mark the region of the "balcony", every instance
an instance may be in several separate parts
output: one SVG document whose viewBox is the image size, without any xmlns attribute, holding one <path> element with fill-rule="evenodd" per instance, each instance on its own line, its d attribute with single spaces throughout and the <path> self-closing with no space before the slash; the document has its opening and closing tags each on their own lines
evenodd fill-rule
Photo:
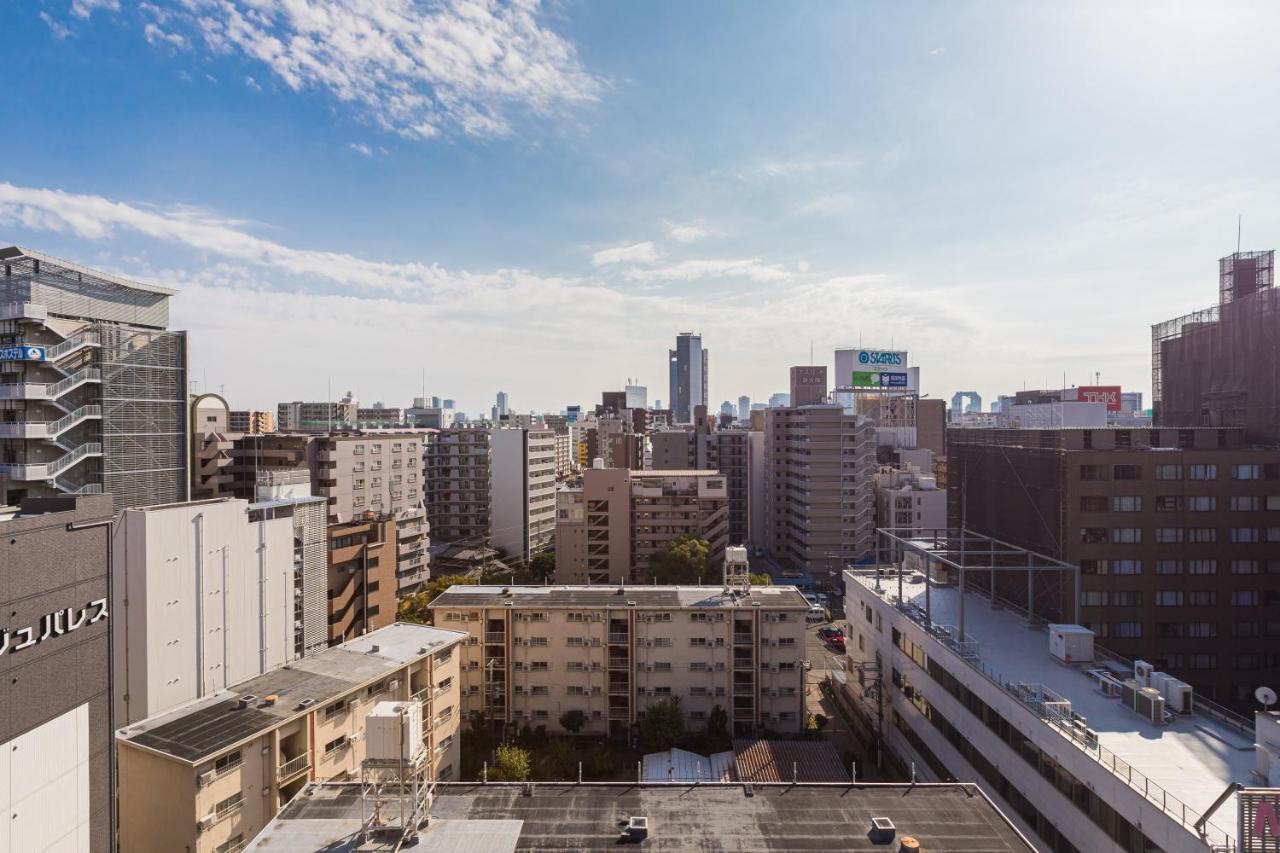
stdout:
<svg viewBox="0 0 1280 853">
<path fill-rule="evenodd" d="M 754 710 L 747 708 L 735 708 L 733 718 L 736 720 L 741 720 L 750 721 L 754 719 Z"/>
<path fill-rule="evenodd" d="M 624 645 L 628 643 L 628 634 L 625 632 L 609 632 L 607 642 L 611 645 Z"/>
<path fill-rule="evenodd" d="M 749 696 L 754 695 L 755 690 L 754 685 L 748 684 L 735 684 L 733 688 L 733 694 L 739 696 Z"/>
<path fill-rule="evenodd" d="M 733 636 L 733 643 L 739 645 L 744 644 L 749 645 L 753 643 L 754 638 L 751 633 L 739 633 L 735 632 Z"/>
<path fill-rule="evenodd" d="M 608 719 L 624 721 L 629 720 L 630 714 L 629 709 L 623 708 L 617 708 L 611 707 L 608 712 Z"/>
<path fill-rule="evenodd" d="M 310 768 L 310 764 L 309 756 L 306 752 L 296 757 L 288 760 L 278 766 L 277 773 L 277 781 L 282 782 Z"/>
<path fill-rule="evenodd" d="M 612 670 L 624 670 L 629 669 L 629 660 L 627 656 L 610 656 L 608 662 L 608 668 Z"/>
<path fill-rule="evenodd" d="M 608 695 L 613 696 L 630 696 L 630 689 L 628 683 L 611 683 L 608 688 Z"/>
<path fill-rule="evenodd" d="M 505 642 L 505 632 L 501 631 L 486 631 L 484 634 L 484 642 L 487 644 L 501 644 Z"/>
</svg>

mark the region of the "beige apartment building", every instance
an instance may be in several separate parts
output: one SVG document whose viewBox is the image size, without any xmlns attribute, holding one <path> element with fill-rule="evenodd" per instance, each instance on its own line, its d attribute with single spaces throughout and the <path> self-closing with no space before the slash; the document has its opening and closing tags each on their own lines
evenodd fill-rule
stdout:
<svg viewBox="0 0 1280 853">
<path fill-rule="evenodd" d="M 513 560 L 528 561 L 532 555 L 550 546 L 555 527 L 557 466 L 557 445 L 554 431 L 520 427 L 450 428 L 429 434 L 424 451 L 427 484 L 426 509 L 437 542 L 492 546 Z"/>
<path fill-rule="evenodd" d="M 717 704 L 729 714 L 734 734 L 746 735 L 762 730 L 798 733 L 803 725 L 804 695 L 805 617 L 810 605 L 794 587 L 765 587 L 730 591 L 718 585 L 701 587 L 647 586 L 453 586 L 432 602 L 436 625 L 469 633 L 462 654 L 461 705 L 464 714 L 479 712 L 496 724 L 542 726 L 559 732 L 561 714 L 576 709 L 586 714 L 585 734 L 631 735 L 649 705 L 676 696 L 690 726 L 700 727 Z"/>
<path fill-rule="evenodd" d="M 813 572 L 839 572 L 846 562 L 856 561 L 873 550 L 874 518 L 875 433 L 873 421 L 865 416 L 846 414 L 841 405 L 817 404 L 794 407 L 779 407 L 766 410 L 764 448 L 765 543 L 772 556 L 785 565 Z"/>
<path fill-rule="evenodd" d="M 455 631 L 398 623 L 252 679 L 188 705 L 117 731 L 120 849 L 134 853 L 227 853 L 241 850 L 304 786 L 313 781 L 360 780 L 365 753 L 365 719 L 379 701 L 420 702 L 423 724 L 422 770 L 427 780 L 447 780 L 459 774 L 460 645 L 466 635 Z"/>
<path fill-rule="evenodd" d="M 700 470 L 641 471 L 593 467 L 584 471 L 581 485 L 558 492 L 556 535 L 556 582 L 561 583 L 619 583 L 632 580 L 654 557 L 683 535 L 706 539 L 710 546 L 710 563 L 717 577 L 728 541 L 729 505 L 726 479 L 716 471 Z"/>
<path fill-rule="evenodd" d="M 270 411 L 250 410 L 234 410 L 229 413 L 229 423 L 230 431 L 234 433 L 251 434 L 261 434 L 272 433 L 276 431 L 276 414 Z"/>
</svg>

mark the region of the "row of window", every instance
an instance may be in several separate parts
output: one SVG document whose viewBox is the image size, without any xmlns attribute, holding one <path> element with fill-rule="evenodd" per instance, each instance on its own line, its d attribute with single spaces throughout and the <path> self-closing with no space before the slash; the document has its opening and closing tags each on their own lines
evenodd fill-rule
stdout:
<svg viewBox="0 0 1280 853">
<path fill-rule="evenodd" d="M 1177 544 L 1182 543 L 1209 544 L 1218 542 L 1218 527 L 1161 527 L 1153 529 L 1154 541 L 1161 544 Z M 1086 527 L 1080 529 L 1079 541 L 1083 544 L 1142 544 L 1144 527 L 1122 527 L 1112 528 Z M 1229 542 L 1239 544 L 1280 543 L 1280 526 L 1266 527 L 1234 527 L 1228 529 Z"/>
<path fill-rule="evenodd" d="M 417 447 L 417 442 L 409 442 L 406 447 L 402 442 L 396 442 L 391 445 L 391 452 L 396 453 L 405 452 L 412 453 L 416 453 Z M 369 452 L 372 454 L 381 454 L 383 445 L 379 441 L 369 445 Z M 362 443 L 357 443 L 353 449 L 353 454 L 358 455 L 363 455 L 366 451 L 366 446 Z"/>
<path fill-rule="evenodd" d="M 1213 558 L 1183 560 L 1179 559 L 1163 559 L 1154 561 L 1154 573 L 1158 575 L 1213 575 L 1218 573 L 1218 561 Z M 1144 570 L 1143 560 L 1133 559 L 1101 560 L 1097 559 L 1082 559 L 1079 564 L 1083 575 L 1142 575 Z M 1280 574 L 1280 559 L 1232 559 L 1229 564 L 1229 573 L 1237 575 Z"/>
<path fill-rule="evenodd" d="M 1217 604 L 1217 593 L 1213 590 L 1156 590 L 1152 597 L 1154 606 L 1160 607 L 1175 606 L 1211 606 Z M 1111 591 L 1081 591 L 1080 604 L 1085 607 L 1141 607 L 1143 600 L 1142 592 L 1134 590 L 1115 590 Z M 1230 599 L 1232 606 L 1243 607 L 1258 606 L 1264 603 L 1271 604 L 1280 603 L 1280 593 L 1266 593 L 1256 590 L 1233 590 Z"/>
<path fill-rule="evenodd" d="M 1217 496 L 1193 495 L 1161 495 L 1154 498 L 1154 509 L 1158 512 L 1212 512 L 1218 510 Z M 1116 496 L 1088 495 L 1080 497 L 1080 511 L 1085 512 L 1142 512 L 1144 499 L 1139 495 L 1120 495 Z M 1230 497 L 1228 505 L 1232 512 L 1260 511 L 1280 511 L 1280 495 L 1238 495 Z"/>
<path fill-rule="evenodd" d="M 1160 464 L 1153 467 L 1154 479 L 1164 481 L 1210 481 L 1219 479 L 1219 466 L 1215 464 Z M 1085 464 L 1079 466 L 1079 476 L 1082 481 L 1139 481 L 1143 479 L 1143 466 L 1139 464 Z M 1229 466 L 1230 479 L 1242 481 L 1261 480 L 1280 480 L 1280 464 L 1236 464 Z"/>
</svg>

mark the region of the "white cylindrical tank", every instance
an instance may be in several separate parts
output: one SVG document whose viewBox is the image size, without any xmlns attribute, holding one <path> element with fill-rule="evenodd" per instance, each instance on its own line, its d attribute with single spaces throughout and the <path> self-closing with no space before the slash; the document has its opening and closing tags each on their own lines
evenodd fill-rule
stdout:
<svg viewBox="0 0 1280 853">
<path fill-rule="evenodd" d="M 423 727 L 421 703 L 414 701 L 404 702 L 379 702 L 365 718 L 366 736 L 366 758 L 387 761 L 403 760 L 410 761 L 423 747 Z"/>
</svg>

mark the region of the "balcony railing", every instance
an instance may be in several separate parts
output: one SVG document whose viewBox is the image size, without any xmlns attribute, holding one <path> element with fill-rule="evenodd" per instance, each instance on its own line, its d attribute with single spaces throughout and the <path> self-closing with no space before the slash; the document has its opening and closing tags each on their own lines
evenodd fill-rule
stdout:
<svg viewBox="0 0 1280 853">
<path fill-rule="evenodd" d="M 608 635 L 608 644 L 626 644 L 628 641 L 628 634 L 625 632 L 610 632 Z"/>
<path fill-rule="evenodd" d="M 621 708 L 613 708 L 611 707 L 608 712 L 608 720 L 628 720 L 630 715 L 629 713 L 629 709 Z"/>
<path fill-rule="evenodd" d="M 735 632 L 733 636 L 733 640 L 735 644 L 751 644 L 754 638 L 751 633 L 741 633 Z"/>
<path fill-rule="evenodd" d="M 734 720 L 752 720 L 754 717 L 754 712 L 752 709 L 738 708 L 734 708 Z"/>
<path fill-rule="evenodd" d="M 746 684 L 735 684 L 733 687 L 733 694 L 747 696 L 754 695 L 755 689 L 754 685 Z"/>
<path fill-rule="evenodd" d="M 278 780 L 282 781 L 310 767 L 309 755 L 306 752 L 296 757 L 288 760 L 278 766 L 277 775 Z"/>
<path fill-rule="evenodd" d="M 613 696 L 628 696 L 630 693 L 629 685 L 624 683 L 620 684 L 611 683 L 608 688 L 608 695 Z"/>
<path fill-rule="evenodd" d="M 628 669 L 629 665 L 628 658 L 624 657 L 610 657 L 608 663 L 609 669 Z"/>
<path fill-rule="evenodd" d="M 485 642 L 491 644 L 499 644 L 505 642 L 505 633 L 501 631 L 494 632 L 490 631 L 485 631 L 484 638 Z"/>
</svg>

